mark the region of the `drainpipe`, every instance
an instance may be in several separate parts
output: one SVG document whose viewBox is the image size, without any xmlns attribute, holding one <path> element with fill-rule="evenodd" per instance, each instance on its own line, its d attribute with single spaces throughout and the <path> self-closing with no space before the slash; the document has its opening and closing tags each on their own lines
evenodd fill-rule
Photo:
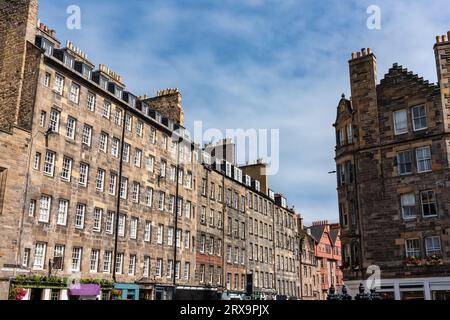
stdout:
<svg viewBox="0 0 450 320">
<path fill-rule="evenodd" d="M 303 248 L 302 244 L 305 239 L 300 237 L 299 238 L 299 251 L 300 255 L 299 260 L 299 270 L 300 288 L 300 298 L 302 301 L 303 297 L 303 281 L 302 270 L 303 262 L 302 260 Z"/>
<path fill-rule="evenodd" d="M 175 222 L 174 229 L 175 235 L 174 251 L 173 260 L 173 294 L 172 299 L 174 299 L 176 288 L 176 266 L 177 252 L 177 248 L 178 214 L 179 209 L 181 213 L 181 208 L 179 208 L 179 183 L 180 161 L 180 145 L 182 141 L 182 139 L 177 133 L 177 151 L 176 149 L 177 154 L 176 175 L 176 189 L 175 202 L 176 200 L 175 209 Z M 180 244 L 180 248 L 181 246 L 181 233 L 179 238 Z M 181 270 L 181 266 L 180 264 L 180 268 Z"/>
<path fill-rule="evenodd" d="M 276 240 L 277 240 L 275 236 L 276 235 L 276 231 L 275 231 L 278 224 L 275 221 L 275 213 L 276 205 L 274 201 L 274 203 L 272 213 L 273 229 L 272 233 L 273 243 L 273 273 L 273 284 L 272 284 L 275 288 L 276 295 L 278 294 L 277 281 L 277 275 L 276 277 L 277 272 L 276 257 L 277 257 L 276 252 Z"/>
<path fill-rule="evenodd" d="M 225 257 L 228 253 L 226 250 L 225 232 L 226 210 L 225 189 L 225 177 L 223 173 L 221 171 L 222 179 L 222 192 L 221 196 L 222 204 L 222 240 L 222 287 L 224 288 L 223 292 L 227 289 L 226 284 L 227 279 L 226 268 L 226 262 Z"/>
<path fill-rule="evenodd" d="M 122 122 L 122 130 L 121 145 L 119 159 L 119 169 L 117 189 L 116 200 L 116 205 L 115 228 L 114 236 L 113 267 L 113 273 L 112 277 L 115 284 L 117 282 L 116 275 L 117 254 L 118 246 L 118 236 L 119 226 L 120 206 L 121 202 L 120 195 L 120 191 L 122 179 L 123 167 L 123 156 L 125 140 L 125 126 L 126 112 L 124 109 L 124 116 Z M 123 260 L 122 263 L 123 265 Z"/>
</svg>

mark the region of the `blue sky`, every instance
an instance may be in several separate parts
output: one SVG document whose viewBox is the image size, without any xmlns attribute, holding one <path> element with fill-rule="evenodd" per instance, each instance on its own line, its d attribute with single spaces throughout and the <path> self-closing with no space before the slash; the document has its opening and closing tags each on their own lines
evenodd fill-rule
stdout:
<svg viewBox="0 0 450 320">
<path fill-rule="evenodd" d="M 194 120 L 203 120 L 204 128 L 280 129 L 280 169 L 277 175 L 270 177 L 271 189 L 285 194 L 289 202 L 303 215 L 306 223 L 326 219 L 337 222 L 338 212 L 335 176 L 327 173 L 335 168 L 333 157 L 335 140 L 333 126 L 337 104 L 341 94 L 349 96 L 348 63 L 351 52 L 366 47 L 372 47 L 378 59 L 378 79 L 382 78 L 392 64 L 397 62 L 432 82 L 436 81 L 433 47 L 436 35 L 446 33 L 450 28 L 450 13 L 447 0 L 421 1 L 329 0 L 325 1 L 301 0 L 208 0 L 185 1 L 163 0 L 96 1 L 80 0 L 40 0 L 40 15 L 42 22 L 57 30 L 57 36 L 63 42 L 70 40 L 83 50 L 96 65 L 103 63 L 124 77 L 128 90 L 138 95 L 144 94 L 155 95 L 158 89 L 176 87 L 182 90 L 186 128 L 192 128 Z M 67 10 L 68 5 L 78 5 L 81 9 L 81 30 L 66 29 Z M 366 26 L 368 5 L 378 5 L 381 10 L 381 30 L 369 30 Z"/>
</svg>

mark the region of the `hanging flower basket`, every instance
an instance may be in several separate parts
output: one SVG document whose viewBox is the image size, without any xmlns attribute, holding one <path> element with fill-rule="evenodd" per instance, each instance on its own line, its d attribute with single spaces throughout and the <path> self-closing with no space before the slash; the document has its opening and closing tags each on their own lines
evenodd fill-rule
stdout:
<svg viewBox="0 0 450 320">
<path fill-rule="evenodd" d="M 12 300 L 16 300 L 21 301 L 26 296 L 27 292 L 25 289 L 21 288 L 13 288 L 10 293 L 9 299 Z"/>
<path fill-rule="evenodd" d="M 113 289 L 112 291 L 111 289 L 110 295 L 112 300 L 120 300 L 122 296 L 122 292 L 121 290 Z"/>
</svg>

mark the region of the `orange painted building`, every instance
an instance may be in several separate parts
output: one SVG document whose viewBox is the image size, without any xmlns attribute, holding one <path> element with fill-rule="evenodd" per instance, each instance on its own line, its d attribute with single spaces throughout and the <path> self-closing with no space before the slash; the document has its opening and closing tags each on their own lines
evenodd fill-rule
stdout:
<svg viewBox="0 0 450 320">
<path fill-rule="evenodd" d="M 343 276 L 341 268 L 342 261 L 340 233 L 340 224 L 331 224 L 327 221 L 318 221 L 313 223 L 313 226 L 309 228 L 312 236 L 315 240 L 315 254 L 317 261 L 318 271 L 320 274 L 320 280 L 321 286 L 320 299 L 322 300 L 326 299 L 328 290 L 332 284 L 337 288 L 343 287 Z"/>
</svg>

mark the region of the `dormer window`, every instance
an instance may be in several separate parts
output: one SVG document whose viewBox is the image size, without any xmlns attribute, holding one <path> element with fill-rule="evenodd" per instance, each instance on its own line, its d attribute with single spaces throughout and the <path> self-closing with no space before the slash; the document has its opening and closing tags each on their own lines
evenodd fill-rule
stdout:
<svg viewBox="0 0 450 320">
<path fill-rule="evenodd" d="M 130 98 L 129 103 L 132 108 L 135 108 L 136 106 L 136 98 L 132 96 L 130 96 Z"/>
<path fill-rule="evenodd" d="M 106 77 L 102 76 L 100 76 L 99 81 L 99 83 L 100 87 L 104 89 L 105 90 L 107 90 L 108 85 L 108 81 Z"/>
<path fill-rule="evenodd" d="M 227 162 L 225 162 L 226 170 L 226 174 L 228 177 L 232 177 L 232 173 L 231 164 Z"/>
<path fill-rule="evenodd" d="M 281 200 L 281 204 L 283 208 L 286 208 L 287 207 L 287 203 L 286 198 L 282 197 Z"/>
<path fill-rule="evenodd" d="M 273 191 L 271 190 L 269 190 L 269 196 L 273 201 L 275 199 L 275 195 Z"/>
<path fill-rule="evenodd" d="M 203 162 L 208 165 L 212 164 L 211 163 L 211 159 L 209 154 L 205 152 L 203 152 Z"/>
<path fill-rule="evenodd" d="M 245 184 L 250 187 L 251 185 L 251 177 L 248 175 L 246 175 L 245 178 Z"/>
<path fill-rule="evenodd" d="M 260 182 L 256 180 L 255 181 L 255 188 L 259 193 L 260 191 Z"/>
<path fill-rule="evenodd" d="M 235 167 L 234 170 L 234 179 L 237 181 L 242 183 L 242 172 L 239 168 Z"/>
<path fill-rule="evenodd" d="M 42 38 L 41 47 L 41 48 L 45 50 L 45 55 L 50 56 L 54 55 L 53 54 L 54 44 L 51 42 L 44 38 Z"/>
<path fill-rule="evenodd" d="M 74 64 L 75 60 L 73 56 L 72 56 L 67 53 L 65 53 L 64 56 L 64 63 L 67 67 L 72 69 L 74 68 Z"/>
<path fill-rule="evenodd" d="M 92 73 L 92 69 L 87 66 L 88 65 L 83 64 L 82 69 L 82 73 L 85 78 L 90 79 L 91 79 Z"/>
<path fill-rule="evenodd" d="M 117 86 L 116 85 L 115 96 L 120 99 L 121 99 L 123 94 L 123 89 Z"/>
</svg>

